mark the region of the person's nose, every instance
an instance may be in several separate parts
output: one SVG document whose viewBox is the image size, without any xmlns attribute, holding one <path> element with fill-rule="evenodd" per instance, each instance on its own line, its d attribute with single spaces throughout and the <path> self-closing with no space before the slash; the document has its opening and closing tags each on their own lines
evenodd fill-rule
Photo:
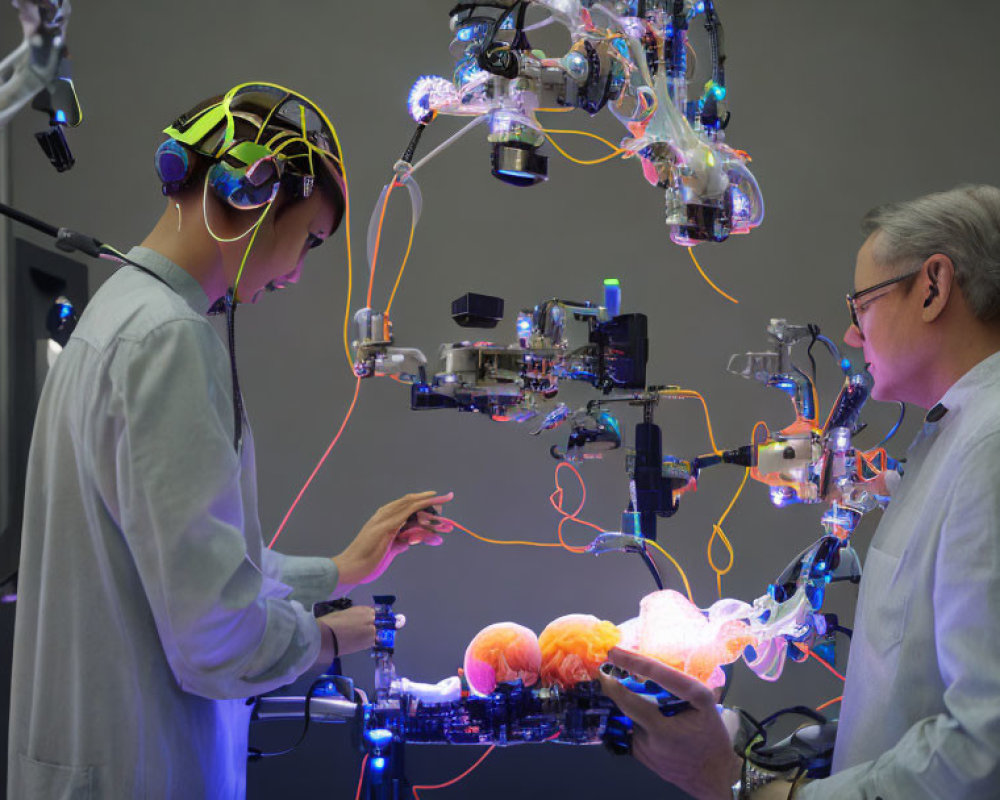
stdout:
<svg viewBox="0 0 1000 800">
<path fill-rule="evenodd" d="M 855 348 L 862 348 L 863 336 L 857 326 L 852 322 L 846 330 L 843 336 L 843 341 L 849 346 Z"/>
</svg>

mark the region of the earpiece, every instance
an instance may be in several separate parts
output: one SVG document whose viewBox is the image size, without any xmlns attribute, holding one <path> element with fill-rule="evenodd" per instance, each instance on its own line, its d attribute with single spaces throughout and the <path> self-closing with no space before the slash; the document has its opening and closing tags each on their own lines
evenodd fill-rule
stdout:
<svg viewBox="0 0 1000 800">
<path fill-rule="evenodd" d="M 923 304 L 923 307 L 926 308 L 930 306 L 934 299 L 940 293 L 935 283 L 931 283 L 928 295 Z"/>
<path fill-rule="evenodd" d="M 155 153 L 155 168 L 162 184 L 163 195 L 169 195 L 178 192 L 190 181 L 193 170 L 193 160 L 187 148 L 175 139 L 171 138 L 160 144 Z"/>
</svg>

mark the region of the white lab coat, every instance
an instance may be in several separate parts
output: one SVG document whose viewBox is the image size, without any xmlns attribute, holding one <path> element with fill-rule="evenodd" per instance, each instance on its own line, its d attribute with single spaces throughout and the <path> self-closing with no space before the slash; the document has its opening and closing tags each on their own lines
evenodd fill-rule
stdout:
<svg viewBox="0 0 1000 800">
<path fill-rule="evenodd" d="M 290 683 L 316 660 L 321 638 L 310 607 L 332 595 L 338 576 L 330 558 L 286 557 L 264 549 L 258 520 L 253 442 L 246 423 L 242 453 L 234 452 L 231 382 L 227 350 L 205 316 L 210 301 L 192 276 L 153 251 L 135 247 L 128 256 L 166 281 L 124 265 L 97 291 L 48 377 L 40 401 L 29 461 L 17 603 L 10 725 L 8 796 L 13 800 L 60 798 L 243 798 L 249 711 L 246 698 Z"/>
</svg>

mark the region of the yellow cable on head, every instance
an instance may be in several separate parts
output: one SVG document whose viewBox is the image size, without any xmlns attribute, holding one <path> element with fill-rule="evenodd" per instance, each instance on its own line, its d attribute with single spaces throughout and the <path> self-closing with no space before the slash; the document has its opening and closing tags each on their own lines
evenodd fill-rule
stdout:
<svg viewBox="0 0 1000 800">
<path fill-rule="evenodd" d="M 709 278 L 703 270 L 696 257 L 694 254 L 693 247 L 688 246 L 687 249 L 692 260 L 697 269 L 706 282 L 718 293 L 734 304 L 738 304 L 739 301 L 722 290 L 714 283 Z"/>
<path fill-rule="evenodd" d="M 233 298 L 234 302 L 239 302 L 238 291 L 238 287 L 246 261 L 247 261 L 250 251 L 253 245 L 261 224 L 274 203 L 272 202 L 265 207 L 264 211 L 253 228 L 251 237 L 244 251 L 236 278 L 233 285 Z"/>
<path fill-rule="evenodd" d="M 224 238 L 217 235 L 212 229 L 208 220 L 207 204 L 208 174 L 206 173 L 203 189 L 203 221 L 207 231 L 213 239 L 221 243 L 229 243 L 237 241 L 245 237 L 258 227 L 271 207 L 271 203 L 268 203 L 261 215 L 253 225 L 241 234 L 235 237 L 229 238 Z"/>
</svg>

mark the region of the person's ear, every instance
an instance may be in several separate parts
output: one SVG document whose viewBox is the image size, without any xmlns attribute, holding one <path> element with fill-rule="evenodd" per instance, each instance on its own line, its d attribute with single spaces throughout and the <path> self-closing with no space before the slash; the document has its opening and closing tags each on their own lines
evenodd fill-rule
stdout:
<svg viewBox="0 0 1000 800">
<path fill-rule="evenodd" d="M 938 318 L 947 304 L 954 286 L 955 272 L 953 263 L 949 257 L 943 254 L 935 254 L 926 260 L 918 280 L 918 287 L 923 296 L 922 311 L 922 319 L 926 322 L 931 322 Z"/>
</svg>

